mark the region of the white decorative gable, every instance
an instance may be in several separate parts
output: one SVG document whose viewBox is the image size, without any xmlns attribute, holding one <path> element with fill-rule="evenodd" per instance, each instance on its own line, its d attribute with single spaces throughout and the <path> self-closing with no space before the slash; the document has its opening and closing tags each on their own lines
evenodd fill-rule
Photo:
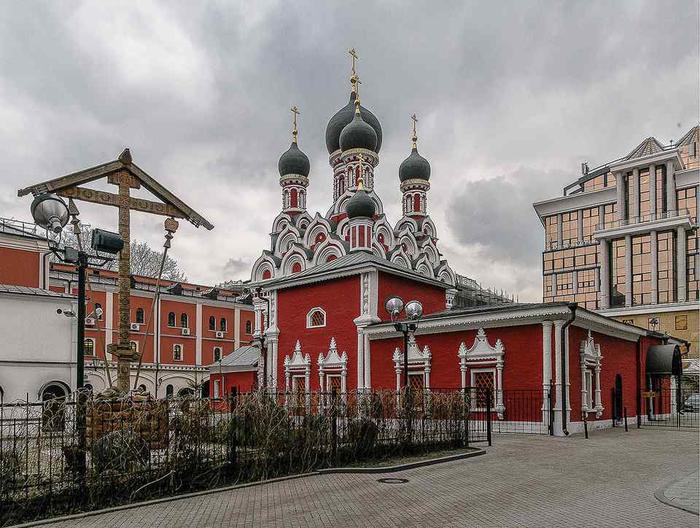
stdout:
<svg viewBox="0 0 700 528">
<path fill-rule="evenodd" d="M 429 348 L 426 344 L 422 352 L 418 346 L 414 336 L 413 335 L 409 337 L 408 346 L 408 361 L 409 367 L 412 365 L 422 366 L 426 365 L 429 366 L 431 361 L 432 356 Z M 403 367 L 404 355 L 401 349 L 397 347 L 394 352 L 393 359 L 396 367 Z"/>
<path fill-rule="evenodd" d="M 500 339 L 497 339 L 495 346 L 491 346 L 488 341 L 486 334 L 483 328 L 479 328 L 473 345 L 468 349 L 463 341 L 459 347 L 458 356 L 461 360 L 470 361 L 502 361 L 505 352 L 504 347 Z"/>
<path fill-rule="evenodd" d="M 600 345 L 595 342 L 589 329 L 587 340 L 583 340 L 580 345 L 581 390 L 582 395 L 581 400 L 581 408 L 582 412 L 588 412 L 595 411 L 597 419 L 601 417 L 604 409 L 602 401 L 600 378 L 600 373 L 602 365 L 602 355 Z M 595 389 L 593 385 L 595 381 Z"/>
<path fill-rule="evenodd" d="M 479 328 L 474 341 L 471 347 L 467 348 L 464 342 L 461 343 L 458 352 L 458 356 L 460 363 L 461 378 L 462 388 L 467 387 L 467 370 L 477 367 L 490 367 L 495 370 L 494 385 L 496 400 L 495 410 L 500 420 L 504 418 L 505 406 L 503 402 L 502 372 L 503 372 L 505 349 L 503 344 L 500 339 L 497 339 L 495 345 L 491 346 L 488 341 L 486 333 L 483 328 Z"/>
<path fill-rule="evenodd" d="M 335 368 L 345 368 L 348 360 L 347 354 L 344 350 L 339 356 L 337 349 L 337 346 L 334 337 L 332 337 L 330 343 L 327 355 L 320 353 L 318 359 L 319 367 L 324 369 Z"/>
<path fill-rule="evenodd" d="M 286 370 L 297 369 L 305 369 L 311 365 L 311 359 L 308 353 L 304 355 L 302 353 L 300 342 L 298 339 L 295 346 L 294 352 L 290 360 L 290 356 L 285 356 L 284 365 Z"/>
</svg>

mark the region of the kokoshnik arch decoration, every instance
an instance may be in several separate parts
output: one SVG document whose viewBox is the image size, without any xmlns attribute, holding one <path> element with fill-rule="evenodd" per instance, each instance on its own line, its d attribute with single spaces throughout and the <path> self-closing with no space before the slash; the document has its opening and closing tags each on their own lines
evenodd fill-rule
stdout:
<svg viewBox="0 0 700 528">
<path fill-rule="evenodd" d="M 306 200 L 309 184 L 310 160 L 298 146 L 298 107 L 292 107 L 292 143 L 278 160 L 279 182 L 282 189 L 282 209 L 273 222 L 269 249 L 264 250 L 253 266 L 252 280 L 257 283 L 288 276 L 342 257 L 355 250 L 370 252 L 383 259 L 424 276 L 454 286 L 457 277 L 437 247 L 438 236 L 436 227 L 428 213 L 428 195 L 431 171 L 430 163 L 418 153 L 417 116 L 412 114 L 411 153 L 398 167 L 399 189 L 402 194 L 402 216 L 393 227 L 385 215 L 382 202 L 375 190 L 375 170 L 378 165 L 383 136 L 380 122 L 370 110 L 361 105 L 359 89 L 361 83 L 356 71 L 357 54 L 354 49 L 349 51 L 352 61 L 350 101 L 332 116 L 326 127 L 326 142 L 332 174 L 333 202 L 325 215 L 317 213 L 313 216 L 306 210 Z M 365 203 L 358 210 L 362 214 L 350 215 L 351 199 L 359 195 Z"/>
<path fill-rule="evenodd" d="M 29 186 L 18 191 L 18 196 L 52 193 L 69 198 L 118 208 L 118 231 L 125 244 L 119 256 L 119 338 L 117 343 L 110 346 L 109 352 L 118 360 L 117 388 L 122 392 L 128 392 L 130 383 L 130 363 L 138 359 L 138 352 L 131 347 L 129 336 L 130 330 L 130 211 L 144 212 L 168 217 L 185 219 L 197 227 L 202 226 L 211 231 L 214 226 L 165 187 L 154 179 L 134 163 L 130 152 L 127 147 L 116 160 L 70 174 Z M 117 187 L 119 192 L 115 193 L 91 189 L 82 185 L 95 181 L 106 180 L 108 183 Z M 131 189 L 139 189 L 143 186 L 160 201 L 153 201 L 130 196 Z M 173 219 L 165 229 L 174 231 L 177 224 Z"/>
</svg>

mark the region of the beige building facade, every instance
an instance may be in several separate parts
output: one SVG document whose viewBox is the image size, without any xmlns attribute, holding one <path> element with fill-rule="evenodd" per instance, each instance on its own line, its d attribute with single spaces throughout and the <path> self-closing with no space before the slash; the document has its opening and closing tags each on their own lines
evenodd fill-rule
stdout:
<svg viewBox="0 0 700 528">
<path fill-rule="evenodd" d="M 544 227 L 544 246 L 542 260 L 544 301 L 570 301 L 631 324 L 666 333 L 691 342 L 689 357 L 698 357 L 698 312 L 700 265 L 698 253 L 698 195 L 700 156 L 700 127 L 695 126 L 676 142 L 665 146 L 653 137 L 647 138 L 625 156 L 592 169 L 583 163 L 581 177 L 565 188 L 562 196 L 537 202 L 533 205 Z"/>
</svg>

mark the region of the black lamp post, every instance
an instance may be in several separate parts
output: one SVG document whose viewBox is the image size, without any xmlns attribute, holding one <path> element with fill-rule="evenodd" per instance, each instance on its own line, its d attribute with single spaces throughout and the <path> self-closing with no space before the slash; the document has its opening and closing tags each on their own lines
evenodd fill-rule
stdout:
<svg viewBox="0 0 700 528">
<path fill-rule="evenodd" d="M 421 303 L 416 300 L 412 300 L 405 304 L 400 297 L 395 296 L 388 299 L 385 304 L 385 309 L 390 315 L 395 328 L 399 332 L 403 334 L 404 343 L 403 352 L 404 357 L 403 372 L 403 384 L 404 388 L 409 388 L 408 347 L 408 339 L 409 333 L 415 333 L 418 323 L 423 313 L 423 308 Z M 397 320 L 403 311 L 406 316 L 406 320 L 402 321 Z"/>
<path fill-rule="evenodd" d="M 55 244 L 50 244 L 50 249 L 61 261 L 77 265 L 78 273 L 77 343 L 77 358 L 76 381 L 77 389 L 82 389 L 84 385 L 84 364 L 85 326 L 86 270 L 92 258 L 94 265 L 100 266 L 111 260 L 111 257 L 91 256 L 83 250 L 80 238 L 80 230 L 78 216 L 79 212 L 71 201 L 68 206 L 59 196 L 46 193 L 38 195 L 33 200 L 30 210 L 35 223 L 39 226 L 51 231 L 57 235 L 61 233 L 71 217 L 74 231 L 78 238 L 78 249 L 68 247 L 60 248 Z M 114 254 L 118 253 L 123 248 L 123 241 L 118 234 L 98 229 L 93 230 L 91 245 L 94 250 Z"/>
</svg>

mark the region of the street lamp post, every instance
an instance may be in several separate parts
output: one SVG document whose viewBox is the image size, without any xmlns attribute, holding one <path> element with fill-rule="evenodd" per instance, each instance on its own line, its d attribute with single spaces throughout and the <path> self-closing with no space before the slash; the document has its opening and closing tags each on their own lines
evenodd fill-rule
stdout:
<svg viewBox="0 0 700 528">
<path fill-rule="evenodd" d="M 111 260 L 111 257 L 92 256 L 83 251 L 78 217 L 79 212 L 71 201 L 68 206 L 59 196 L 46 193 L 35 196 L 31 205 L 30 210 L 35 223 L 40 227 L 47 229 L 58 235 L 62 232 L 71 217 L 74 231 L 78 238 L 78 249 L 67 247 L 61 248 L 50 243 L 50 249 L 61 261 L 77 265 L 78 275 L 77 342 L 76 388 L 81 390 L 84 386 L 84 361 L 86 302 L 86 270 L 92 257 L 96 265 L 102 265 Z M 118 253 L 123 248 L 123 242 L 119 235 L 99 229 L 94 229 L 91 244 L 93 250 L 114 254 Z"/>
<path fill-rule="evenodd" d="M 422 305 L 419 301 L 415 300 L 410 301 L 404 305 L 403 301 L 399 296 L 395 296 L 388 299 L 385 304 L 386 311 L 390 314 L 392 322 L 397 331 L 402 333 L 404 342 L 403 353 L 404 358 L 403 365 L 403 387 L 408 389 L 409 385 L 408 350 L 408 339 L 409 333 L 415 333 L 418 323 L 423 313 L 423 309 Z M 402 321 L 397 320 L 403 311 L 406 316 L 406 320 Z"/>
</svg>

